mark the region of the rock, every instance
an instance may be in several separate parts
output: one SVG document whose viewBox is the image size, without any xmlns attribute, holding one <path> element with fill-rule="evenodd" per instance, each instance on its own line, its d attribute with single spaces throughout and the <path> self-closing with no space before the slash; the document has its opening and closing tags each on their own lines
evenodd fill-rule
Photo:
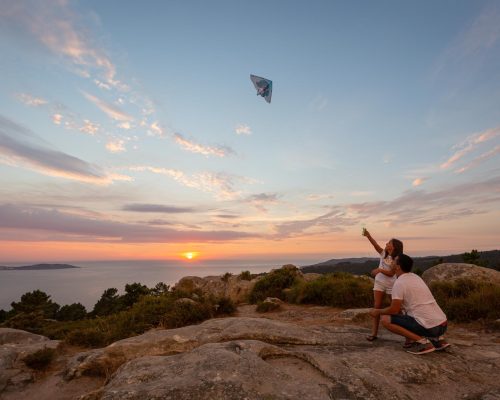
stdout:
<svg viewBox="0 0 500 400">
<path fill-rule="evenodd" d="M 213 295 L 217 297 L 227 297 L 237 304 L 242 303 L 247 301 L 250 292 L 255 284 L 260 278 L 256 278 L 250 281 L 241 279 L 237 276 L 232 275 L 225 278 L 218 276 L 208 276 L 203 278 L 192 276 L 182 278 L 174 287 L 175 290 L 183 290 L 189 292 L 200 290 L 203 295 Z"/>
<path fill-rule="evenodd" d="M 438 282 L 443 281 L 452 282 L 462 278 L 466 278 L 474 280 L 494 283 L 500 285 L 500 272 L 492 269 L 478 266 L 472 264 L 458 263 L 444 263 L 435 266 L 425 271 L 422 276 L 423 280 L 429 285 L 434 282 Z"/>
<path fill-rule="evenodd" d="M 33 381 L 33 376 L 31 371 L 22 360 L 27 356 L 45 348 L 59 349 L 60 341 L 55 340 L 51 340 L 43 336 L 34 334 L 21 330 L 6 328 L 0 328 L 0 393 L 9 390 L 19 390 L 29 384 Z"/>
<path fill-rule="evenodd" d="M 281 300 L 281 299 L 273 297 L 268 297 L 262 302 L 265 303 L 269 303 L 277 305 L 281 305 L 285 303 Z"/>
<path fill-rule="evenodd" d="M 359 309 L 348 309 L 343 311 L 336 315 L 335 319 L 336 319 L 351 320 L 349 321 L 364 319 L 369 317 L 369 312 L 373 309 L 369 308 L 361 308 Z"/>
<path fill-rule="evenodd" d="M 195 305 L 198 303 L 194 300 L 189 298 L 180 298 L 175 301 L 175 303 L 180 304 L 188 304 Z"/>
<path fill-rule="evenodd" d="M 50 340 L 43 336 L 35 334 L 25 331 L 16 329 L 8 328 L 0 328 L 0 345 L 9 344 L 21 344 L 36 343 L 45 341 Z"/>
</svg>

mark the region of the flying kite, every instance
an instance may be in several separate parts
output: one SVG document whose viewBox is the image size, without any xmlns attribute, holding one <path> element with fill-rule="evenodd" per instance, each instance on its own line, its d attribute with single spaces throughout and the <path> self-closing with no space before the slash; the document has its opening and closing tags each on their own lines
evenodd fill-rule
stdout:
<svg viewBox="0 0 500 400">
<path fill-rule="evenodd" d="M 250 78 L 255 87 L 257 91 L 257 95 L 258 95 L 262 96 L 269 104 L 271 102 L 272 90 L 272 81 L 265 78 L 259 77 L 254 75 L 250 75 Z"/>
</svg>

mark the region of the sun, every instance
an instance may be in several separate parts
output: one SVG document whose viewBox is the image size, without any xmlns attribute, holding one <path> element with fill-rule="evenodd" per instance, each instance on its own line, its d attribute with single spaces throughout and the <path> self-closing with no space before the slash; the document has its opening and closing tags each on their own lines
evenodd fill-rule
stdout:
<svg viewBox="0 0 500 400">
<path fill-rule="evenodd" d="M 184 258 L 188 259 L 186 260 L 191 260 L 197 257 L 198 256 L 198 252 L 186 252 L 182 254 Z"/>
</svg>

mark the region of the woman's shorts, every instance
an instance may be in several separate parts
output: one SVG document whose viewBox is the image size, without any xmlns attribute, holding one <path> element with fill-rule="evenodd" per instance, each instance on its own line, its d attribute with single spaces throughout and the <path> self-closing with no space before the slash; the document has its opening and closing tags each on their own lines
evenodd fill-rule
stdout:
<svg viewBox="0 0 500 400">
<path fill-rule="evenodd" d="M 387 283 L 375 280 L 373 291 L 380 291 L 388 294 L 392 294 L 392 292 L 393 282 L 392 282 L 389 284 L 387 284 Z"/>
</svg>

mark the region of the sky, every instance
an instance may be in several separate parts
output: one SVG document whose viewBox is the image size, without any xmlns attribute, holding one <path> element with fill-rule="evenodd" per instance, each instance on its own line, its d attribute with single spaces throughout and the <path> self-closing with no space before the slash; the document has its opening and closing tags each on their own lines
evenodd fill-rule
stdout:
<svg viewBox="0 0 500 400">
<path fill-rule="evenodd" d="M 194 1 L 0 0 L 0 262 L 52 262 L 66 260 L 177 259 L 190 252 L 199 259 L 315 260 L 376 254 L 361 232 L 365 226 L 382 246 L 392 237 L 401 239 L 409 255 L 441 255 L 500 248 L 500 3 L 496 1 L 284 1 L 234 0 Z M 272 103 L 256 95 L 250 73 L 273 80 Z"/>
</svg>

